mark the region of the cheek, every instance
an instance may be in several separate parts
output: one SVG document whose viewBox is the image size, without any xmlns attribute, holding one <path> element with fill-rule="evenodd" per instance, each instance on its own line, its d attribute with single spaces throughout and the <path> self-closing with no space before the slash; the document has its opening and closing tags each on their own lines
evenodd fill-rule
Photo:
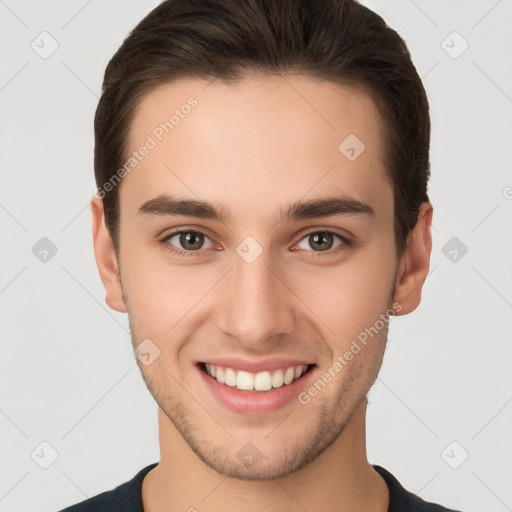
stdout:
<svg viewBox="0 0 512 512">
<path fill-rule="evenodd" d="M 131 320 L 145 336 L 153 335 L 162 338 L 168 334 L 180 320 L 184 319 L 195 303 L 207 292 L 207 287 L 203 291 L 195 279 L 192 283 L 183 273 L 170 268 L 166 272 L 156 269 L 150 269 L 144 270 L 139 268 L 131 273 L 129 279 L 125 284 L 125 291 L 128 298 L 128 310 Z"/>
<path fill-rule="evenodd" d="M 192 286 L 188 278 L 189 273 L 185 272 L 178 266 L 163 265 L 161 257 L 157 260 L 151 257 L 159 251 L 145 251 L 137 249 L 135 242 L 130 250 L 124 252 L 121 260 L 123 289 L 127 302 L 127 307 L 130 320 L 137 330 L 138 336 L 158 339 L 162 339 L 187 312 L 198 299 L 201 292 L 196 286 Z M 129 238 L 125 237 L 125 247 L 129 246 Z"/>
<path fill-rule="evenodd" d="M 373 326 L 380 316 L 388 308 L 390 297 L 394 267 L 393 259 L 370 254 L 365 256 L 318 273 L 314 276 L 304 277 L 298 281 L 299 296 L 308 298 L 304 301 L 320 319 L 327 339 L 336 339 L 341 346 L 347 344 L 366 328 Z"/>
</svg>

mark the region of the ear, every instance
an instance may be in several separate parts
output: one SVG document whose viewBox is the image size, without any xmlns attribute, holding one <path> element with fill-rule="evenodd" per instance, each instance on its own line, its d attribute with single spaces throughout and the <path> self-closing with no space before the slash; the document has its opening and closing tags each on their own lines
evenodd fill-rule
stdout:
<svg viewBox="0 0 512 512">
<path fill-rule="evenodd" d="M 407 241 L 406 247 L 400 261 L 395 286 L 394 301 L 400 304 L 402 308 L 396 312 L 397 316 L 407 314 L 415 310 L 420 303 L 422 287 L 428 274 L 432 244 L 432 238 L 430 229 L 432 221 L 433 208 L 430 202 L 423 202 L 420 206 L 417 221 L 414 227 L 409 234 Z"/>
<path fill-rule="evenodd" d="M 118 272 L 119 267 L 112 239 L 105 223 L 103 201 L 94 195 L 93 196 L 90 203 L 92 218 L 92 233 L 96 264 L 104 287 L 106 295 L 105 299 L 109 307 L 119 312 L 125 312 L 127 311 L 123 296 L 123 292 L 120 279 Z"/>
</svg>

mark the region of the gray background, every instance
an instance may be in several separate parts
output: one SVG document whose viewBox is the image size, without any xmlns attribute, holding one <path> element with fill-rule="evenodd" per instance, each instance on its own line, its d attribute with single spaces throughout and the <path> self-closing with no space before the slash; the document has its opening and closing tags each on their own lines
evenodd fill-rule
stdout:
<svg viewBox="0 0 512 512">
<path fill-rule="evenodd" d="M 131 478 L 140 468 L 159 459 L 155 405 L 141 378 L 131 349 L 126 316 L 109 310 L 94 261 L 88 204 L 93 188 L 93 119 L 105 66 L 129 30 L 158 3 L 154 1 L 48 1 L 0 0 L 0 77 L 1 169 L 0 216 L 3 249 L 0 254 L 0 327 L 1 331 L 0 386 L 1 511 L 56 510 L 115 486 Z M 408 488 L 426 499 L 467 511 L 512 511 L 512 380 L 512 274 L 512 138 L 512 1 L 421 0 L 368 1 L 362 2 L 382 15 L 406 40 L 430 98 L 432 122 L 432 178 L 429 192 L 434 206 L 433 253 L 421 307 L 411 315 L 394 319 L 382 371 L 370 395 L 368 418 L 368 454 L 371 462 L 388 468 Z M 212 489 L 198 489 L 197 509 L 201 501 Z M 46 236 L 58 250 L 55 254 L 41 252 L 49 247 Z M 44 59 L 56 40 L 56 52 Z"/>
</svg>

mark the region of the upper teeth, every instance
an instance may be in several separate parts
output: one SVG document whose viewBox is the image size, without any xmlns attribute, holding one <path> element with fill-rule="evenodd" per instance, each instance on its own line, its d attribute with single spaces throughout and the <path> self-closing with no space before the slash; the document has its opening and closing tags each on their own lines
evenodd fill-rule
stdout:
<svg viewBox="0 0 512 512">
<path fill-rule="evenodd" d="M 220 383 L 242 390 L 248 390 L 265 391 L 283 386 L 283 384 L 289 384 L 300 377 L 307 369 L 309 365 L 303 365 L 293 366 L 272 371 L 264 371 L 255 374 L 241 370 L 237 370 L 230 368 L 205 363 L 206 372 Z"/>
</svg>

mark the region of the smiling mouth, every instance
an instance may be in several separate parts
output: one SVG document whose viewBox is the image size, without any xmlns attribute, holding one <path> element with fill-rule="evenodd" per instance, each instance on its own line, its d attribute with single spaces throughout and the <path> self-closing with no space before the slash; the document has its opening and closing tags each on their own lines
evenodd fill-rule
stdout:
<svg viewBox="0 0 512 512">
<path fill-rule="evenodd" d="M 276 370 L 253 373 L 222 366 L 205 363 L 200 363 L 200 368 L 209 376 L 221 384 L 243 391 L 266 392 L 288 385 L 300 379 L 315 366 L 314 364 L 308 365 L 305 364 L 280 368 Z"/>
</svg>

